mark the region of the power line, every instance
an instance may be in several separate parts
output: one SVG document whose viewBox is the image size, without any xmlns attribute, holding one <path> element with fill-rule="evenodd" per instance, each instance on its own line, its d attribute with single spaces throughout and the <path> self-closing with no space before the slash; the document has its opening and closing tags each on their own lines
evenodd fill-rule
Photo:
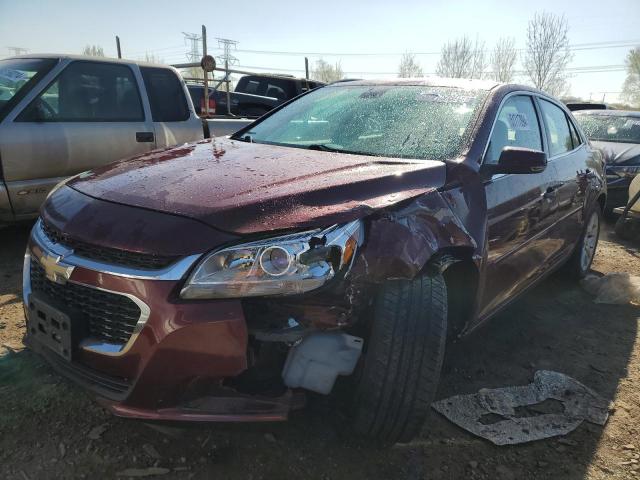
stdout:
<svg viewBox="0 0 640 480">
<path fill-rule="evenodd" d="M 247 53 L 273 55 L 298 56 L 400 56 L 407 52 L 339 52 L 317 52 L 285 51 L 260 50 L 250 49 L 238 49 L 237 52 Z M 623 41 L 610 41 L 586 43 L 570 45 L 568 50 L 573 51 L 614 48 L 632 47 L 639 44 L 640 40 L 625 40 Z M 424 52 L 410 52 L 415 55 L 440 55 L 441 51 L 426 51 Z M 515 50 L 521 52 L 526 51 L 525 47 Z M 491 52 L 491 49 L 483 49 L 485 53 Z"/>
<path fill-rule="evenodd" d="M 623 65 L 606 65 L 602 66 L 591 66 L 571 67 L 567 68 L 568 73 L 574 74 L 595 73 L 625 71 L 626 67 Z M 238 65 L 239 68 L 251 70 L 256 70 L 280 72 L 304 72 L 304 69 L 286 68 L 277 68 L 256 66 L 244 65 Z M 354 75 L 397 75 L 398 71 L 344 71 L 343 74 Z M 520 75 L 526 74 L 526 70 L 518 70 L 513 72 Z M 492 71 L 484 71 L 483 75 L 489 75 L 493 73 Z M 436 75 L 436 72 L 425 72 L 425 75 Z"/>
</svg>

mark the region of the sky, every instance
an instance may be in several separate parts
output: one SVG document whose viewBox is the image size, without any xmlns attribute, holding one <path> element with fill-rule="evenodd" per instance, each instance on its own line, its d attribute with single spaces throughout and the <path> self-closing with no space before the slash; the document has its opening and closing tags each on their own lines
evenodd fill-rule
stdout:
<svg viewBox="0 0 640 480">
<path fill-rule="evenodd" d="M 229 38 L 238 41 L 234 54 L 239 63 L 236 68 L 303 75 L 305 54 L 312 65 L 319 57 L 331 63 L 339 61 L 346 76 L 352 78 L 385 78 L 396 76 L 402 52 L 415 52 L 425 74 L 434 74 L 441 45 L 464 35 L 484 41 L 488 52 L 500 37 L 514 37 L 518 50 L 525 47 L 527 24 L 536 12 L 544 11 L 565 16 L 569 25 L 569 35 L 573 56 L 570 66 L 570 93 L 581 98 L 616 102 L 625 78 L 625 57 L 630 49 L 640 45 L 640 0 L 617 0 L 613 2 L 598 0 L 464 0 L 456 1 L 412 0 L 380 1 L 376 0 L 304 2 L 298 0 L 215 2 L 183 0 L 125 1 L 103 0 L 99 2 L 72 0 L 0 0 L 0 58 L 11 55 L 10 47 L 26 48 L 31 53 L 81 53 L 86 44 L 102 46 L 107 56 L 116 56 L 115 34 L 121 39 L 123 58 L 142 59 L 149 53 L 167 63 L 185 62 L 188 46 L 182 33 L 200 33 L 202 24 L 206 25 L 209 51 L 215 55 L 221 54 L 216 37 Z M 519 58 L 517 70 L 523 69 Z"/>
</svg>

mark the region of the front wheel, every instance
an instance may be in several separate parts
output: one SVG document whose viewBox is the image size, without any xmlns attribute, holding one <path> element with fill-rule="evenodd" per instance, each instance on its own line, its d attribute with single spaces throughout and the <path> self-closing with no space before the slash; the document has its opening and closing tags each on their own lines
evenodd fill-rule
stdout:
<svg viewBox="0 0 640 480">
<path fill-rule="evenodd" d="M 570 274 L 577 278 L 584 278 L 589 271 L 594 258 L 598 242 L 602 214 L 601 213 L 600 207 L 597 203 L 587 216 L 584 228 L 582 234 L 574 252 L 568 264 Z"/>
<path fill-rule="evenodd" d="M 447 295 L 445 282 L 441 275 L 423 276 L 410 281 L 390 281 L 384 284 L 376 299 L 371 328 L 363 364 L 359 368 L 352 405 L 353 423 L 355 430 L 360 434 L 386 444 L 409 441 L 418 434 L 427 416 L 438 386 L 445 348 L 447 329 Z"/>
</svg>

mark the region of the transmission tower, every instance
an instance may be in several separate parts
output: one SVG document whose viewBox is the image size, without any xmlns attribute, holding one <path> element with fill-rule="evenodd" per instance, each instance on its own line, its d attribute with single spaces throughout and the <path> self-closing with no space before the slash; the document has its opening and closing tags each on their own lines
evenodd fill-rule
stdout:
<svg viewBox="0 0 640 480">
<path fill-rule="evenodd" d="M 221 38 L 215 38 L 218 42 L 218 46 L 223 49 L 223 53 L 217 57 L 223 65 L 228 63 L 229 66 L 234 65 L 238 63 L 238 58 L 234 56 L 230 53 L 232 47 L 235 49 L 239 41 Z"/>
<path fill-rule="evenodd" d="M 11 53 L 12 51 L 13 56 L 16 56 L 28 53 L 28 49 L 22 47 L 8 46 L 7 48 Z"/>
<path fill-rule="evenodd" d="M 185 44 L 189 45 L 189 49 L 186 53 L 187 59 L 191 62 L 198 62 L 201 60 L 200 47 L 200 43 L 202 40 L 202 35 L 193 33 L 182 32 L 184 36 Z"/>
</svg>

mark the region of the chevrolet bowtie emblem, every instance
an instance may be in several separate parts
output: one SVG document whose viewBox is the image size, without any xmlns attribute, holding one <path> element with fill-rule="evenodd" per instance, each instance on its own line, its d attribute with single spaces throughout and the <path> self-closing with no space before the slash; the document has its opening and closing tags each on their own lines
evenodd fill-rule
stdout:
<svg viewBox="0 0 640 480">
<path fill-rule="evenodd" d="M 45 271 L 46 277 L 51 281 L 60 284 L 65 284 L 70 277 L 75 267 L 64 263 L 64 257 L 71 254 L 72 250 L 67 250 L 63 252 L 57 252 L 52 254 L 38 249 L 40 251 L 34 253 L 38 261 Z"/>
</svg>

